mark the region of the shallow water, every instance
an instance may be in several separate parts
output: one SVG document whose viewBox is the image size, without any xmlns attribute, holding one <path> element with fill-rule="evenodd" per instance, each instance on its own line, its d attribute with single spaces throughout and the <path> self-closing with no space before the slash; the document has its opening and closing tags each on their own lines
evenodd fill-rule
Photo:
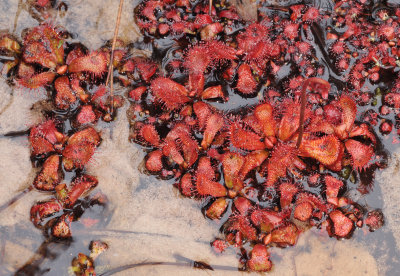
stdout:
<svg viewBox="0 0 400 276">
<path fill-rule="evenodd" d="M 212 252 L 209 243 L 218 233 L 218 225 L 204 218 L 197 202 L 180 196 L 178 191 L 168 182 L 140 174 L 141 163 L 145 153 L 128 141 L 129 125 L 126 116 L 127 103 L 119 113 L 117 120 L 110 124 L 103 124 L 101 130 L 103 141 L 87 171 L 100 179 L 98 188 L 107 195 L 110 201 L 102 219 L 103 223 L 95 230 L 73 229 L 75 239 L 68 243 L 46 241 L 42 234 L 29 220 L 29 210 L 33 203 L 47 197 L 46 193 L 34 191 L 27 193 L 24 197 L 0 213 L 0 275 L 11 275 L 23 270 L 28 275 L 67 275 L 72 258 L 80 252 L 87 254 L 89 242 L 93 239 L 100 239 L 108 243 L 110 248 L 96 260 L 96 270 L 99 275 L 118 267 L 145 262 L 177 262 L 184 265 L 177 266 L 168 264 L 142 266 L 119 272 L 114 275 L 204 275 L 240 275 L 245 273 L 236 271 L 238 263 L 235 251 L 229 249 L 224 254 L 217 256 Z M 393 156 L 388 169 L 376 176 L 375 198 L 367 200 L 375 208 L 383 208 L 387 224 L 376 233 L 364 233 L 363 229 L 356 231 L 350 240 L 338 241 L 315 229 L 301 235 L 297 245 L 292 248 L 283 249 L 273 248 L 271 254 L 275 265 L 271 275 L 396 275 L 400 270 L 400 213 L 397 204 L 400 200 L 400 188 L 398 184 L 400 177 L 400 147 L 393 146 L 390 150 Z M 31 185 L 36 173 L 30 161 L 27 136 L 5 137 L 6 132 L 25 130 L 42 119 L 36 108 L 31 109 L 32 105 L 46 97 L 44 93 L 26 91 L 10 87 L 0 79 L 0 206 L 18 193 Z M 68 11 L 58 13 L 53 23 L 62 25 L 74 35 L 74 39 L 81 42 L 91 49 L 96 49 L 112 38 L 119 1 L 103 0 L 67 0 Z M 24 1 L 2 0 L 0 7 L 0 29 L 12 31 L 18 38 L 24 29 L 39 24 L 26 9 Z M 127 41 L 136 41 L 139 33 L 133 22 L 134 1 L 125 1 L 119 34 Z M 184 258 L 207 263 L 215 268 L 214 272 L 196 269 Z"/>
</svg>

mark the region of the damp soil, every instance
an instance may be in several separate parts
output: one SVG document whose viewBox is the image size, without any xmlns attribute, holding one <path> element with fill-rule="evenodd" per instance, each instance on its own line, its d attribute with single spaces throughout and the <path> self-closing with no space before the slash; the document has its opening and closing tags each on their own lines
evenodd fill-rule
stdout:
<svg viewBox="0 0 400 276">
<path fill-rule="evenodd" d="M 86 206 L 81 218 L 98 218 L 101 222 L 96 228 L 86 229 L 72 226 L 73 239 L 65 241 L 50 238 L 34 227 L 29 219 L 29 210 L 33 203 L 44 199 L 48 194 L 28 190 L 37 171 L 30 160 L 26 129 L 42 120 L 43 101 L 46 97 L 45 91 L 32 92 L 9 86 L 6 79 L 0 79 L 0 86 L 0 241 L 0 275 L 69 275 L 68 269 L 74 256 L 81 252 L 88 255 L 90 240 L 101 239 L 109 244 L 110 249 L 95 261 L 97 275 L 240 275 L 245 273 L 237 271 L 238 262 L 235 250 L 228 249 L 223 255 L 215 255 L 210 248 L 210 241 L 218 235 L 220 224 L 204 218 L 200 210 L 208 202 L 197 202 L 180 196 L 173 184 L 173 180 L 162 180 L 154 176 L 143 174 L 144 150 L 128 140 L 130 130 L 128 120 L 125 115 L 128 108 L 127 104 L 120 110 L 115 123 L 98 125 L 103 140 L 88 171 L 99 178 L 99 189 L 110 199 L 106 208 Z M 389 134 L 380 138 L 380 154 L 388 157 L 388 168 L 383 172 L 376 170 L 374 183 L 368 171 L 348 177 L 360 178 L 366 187 L 373 189 L 372 193 L 362 195 L 356 191 L 357 186 L 350 184 L 347 193 L 353 193 L 352 197 L 374 209 L 381 208 L 386 216 L 386 225 L 372 234 L 363 229 L 355 231 L 351 239 L 339 241 L 326 235 L 323 230 L 313 229 L 300 236 L 297 246 L 285 249 L 273 248 L 271 252 L 274 268 L 270 275 L 355 275 L 396 275 L 400 268 L 400 226 L 396 201 L 400 200 L 398 183 L 400 179 L 399 164 L 400 147 L 392 142 L 398 139 L 397 134 Z M 96 49 L 112 38 L 118 6 L 115 0 L 65 0 L 54 13 L 54 23 L 64 26 L 72 36 L 71 42 L 80 42 L 90 49 Z M 138 1 L 125 1 L 120 34 L 125 41 L 137 41 L 132 45 L 144 55 L 152 53 L 153 58 L 167 57 L 161 64 L 168 64 L 168 58 L 173 56 L 176 43 L 184 44 L 189 42 L 180 40 L 158 39 L 154 42 L 140 36 L 133 19 L 133 10 Z M 23 0 L 3 0 L 0 10 L 0 29 L 10 31 L 19 39 L 25 28 L 35 26 L 42 20 L 41 15 L 30 10 Z M 329 70 L 329 81 L 334 84 L 332 89 L 338 91 L 344 86 L 325 49 L 323 28 L 315 24 L 312 28 L 313 38 L 311 42 L 315 49 L 315 55 Z M 258 97 L 244 99 L 229 89 L 229 103 L 212 102 L 214 106 L 234 114 L 241 108 L 250 108 L 258 101 Z M 395 72 L 384 72 L 387 82 L 369 86 L 376 101 L 361 107 L 359 115 L 369 110 L 377 110 Z M 281 85 L 293 71 L 288 65 L 277 75 L 276 86 Z M 270 1 L 275 5 L 285 6 L 297 1 Z M 317 3 L 323 8 L 329 9 L 332 1 L 324 0 Z M 121 88 L 115 93 L 123 95 L 127 92 Z M 208 85 L 221 80 L 209 79 Z M 18 200 L 10 203 L 10 199 L 19 195 Z M 273 11 L 284 13 L 284 8 Z"/>
</svg>

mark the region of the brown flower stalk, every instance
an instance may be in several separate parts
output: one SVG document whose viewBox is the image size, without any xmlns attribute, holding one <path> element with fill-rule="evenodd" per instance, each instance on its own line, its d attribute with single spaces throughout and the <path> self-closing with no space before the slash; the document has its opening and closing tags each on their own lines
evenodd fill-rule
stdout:
<svg viewBox="0 0 400 276">
<path fill-rule="evenodd" d="M 110 85 L 111 105 L 111 113 L 113 113 L 113 104 L 114 106 L 113 98 L 114 94 L 113 83 L 113 79 L 112 74 L 113 70 L 113 66 L 114 52 L 120 24 L 121 16 L 123 4 L 124 0 L 120 0 L 117 18 L 116 23 L 113 40 L 110 61 L 109 68 L 106 80 L 106 85 L 107 87 L 110 81 Z"/>
<path fill-rule="evenodd" d="M 303 84 L 301 94 L 301 106 L 300 110 L 299 127 L 299 133 L 296 145 L 296 148 L 299 148 L 301 144 L 303 134 L 304 130 L 304 120 L 306 101 L 306 95 L 307 89 L 311 79 L 307 79 Z"/>
</svg>

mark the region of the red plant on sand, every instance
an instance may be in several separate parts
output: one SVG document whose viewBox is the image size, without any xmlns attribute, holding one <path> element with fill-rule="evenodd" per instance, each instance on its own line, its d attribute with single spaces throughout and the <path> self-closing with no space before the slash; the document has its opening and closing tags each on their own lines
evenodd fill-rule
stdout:
<svg viewBox="0 0 400 276">
<path fill-rule="evenodd" d="M 342 54 L 350 49 L 346 40 L 350 40 L 362 31 L 356 27 L 353 33 L 346 32 L 341 40 L 329 45 L 329 54 L 333 59 L 332 66 L 339 65 L 332 70 L 351 71 L 348 88 L 334 95 L 330 82 L 321 77 L 326 69 L 315 64 L 314 46 L 300 36 L 300 26 L 310 37 L 313 22 L 324 18 L 323 12 L 313 7 L 300 5 L 290 7 L 290 20 L 261 13 L 259 22 L 245 25 L 240 31 L 223 42 L 218 39 L 219 30 L 211 38 L 200 36 L 204 40 L 184 49 L 182 58 L 170 62 L 170 69 L 184 65 L 186 82 L 156 76 L 150 86 L 138 86 L 130 94 L 134 109 L 148 111 L 152 105 L 160 105 L 176 115 L 167 114 L 161 110 L 143 116 L 136 111 L 132 139 L 151 147 L 145 165 L 149 172 L 164 178 L 178 178 L 177 186 L 184 196 L 207 199 L 204 207 L 206 216 L 214 220 L 221 220 L 224 239 L 218 238 L 211 244 L 218 253 L 224 251 L 229 244 L 241 248 L 246 241 L 256 244 L 247 259 L 247 269 L 266 272 L 271 269 L 268 251 L 273 246 L 293 246 L 301 232 L 306 230 L 305 225 L 325 225 L 329 235 L 339 238 L 349 238 L 356 227 L 362 227 L 363 219 L 355 203 L 342 195 L 347 186 L 345 179 L 340 176 L 340 172 L 350 167 L 359 174 L 378 165 L 376 155 L 378 140 L 368 123 L 358 121 L 358 102 L 356 90 L 365 82 L 357 73 L 370 66 L 354 64 L 354 68 L 349 69 L 350 57 Z M 228 111 L 212 103 L 216 100 L 229 105 L 231 94 L 236 93 L 246 99 L 254 99 L 264 83 L 266 87 L 274 81 L 274 76 L 281 74 L 285 62 L 293 62 L 306 77 L 296 75 L 288 77 L 288 89 L 281 92 L 277 86 L 263 90 L 263 99 L 252 102 L 251 108 Z M 165 32 L 150 11 L 155 8 L 152 1 L 145 1 L 138 8 L 146 11 L 146 20 L 136 11 L 136 19 L 140 21 L 139 26 L 157 39 L 155 27 L 164 38 L 175 34 Z M 306 178 L 310 183 L 321 182 L 324 188 L 323 193 L 312 193 L 302 183 Z M 170 9 L 169 4 L 158 3 L 157 9 L 161 9 L 160 17 Z M 203 15 L 201 19 L 210 24 L 215 21 L 216 17 Z M 189 28 L 183 37 L 190 37 L 197 31 Z M 359 64 L 367 64 L 374 56 L 363 59 Z M 175 15 L 172 24 L 183 20 Z M 212 81 L 221 77 L 222 81 L 217 85 Z M 389 36 L 381 35 L 385 39 L 393 39 Z M 371 214 L 370 225 L 375 220 Z M 196 24 L 202 22 L 199 15 Z M 228 205 L 229 200 L 233 202 L 232 207 Z M 190 26 L 190 20 L 183 23 Z M 384 131 L 390 127 L 383 126 Z"/>
</svg>

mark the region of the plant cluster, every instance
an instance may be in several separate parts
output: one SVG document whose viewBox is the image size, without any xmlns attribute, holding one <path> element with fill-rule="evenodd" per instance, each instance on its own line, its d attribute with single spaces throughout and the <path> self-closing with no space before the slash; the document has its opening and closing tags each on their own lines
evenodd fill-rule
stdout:
<svg viewBox="0 0 400 276">
<path fill-rule="evenodd" d="M 145 166 L 148 172 L 165 179 L 173 178 L 182 195 L 202 200 L 204 215 L 210 219 L 220 221 L 222 236 L 211 243 L 216 252 L 223 252 L 229 245 L 240 249 L 242 268 L 257 271 L 269 271 L 272 266 L 268 251 L 273 246 L 283 247 L 295 245 L 299 234 L 314 226 L 326 230 L 331 237 L 349 238 L 355 229 L 367 226 L 372 232 L 383 225 L 383 216 L 379 210 L 371 210 L 352 200 L 347 194 L 352 189 L 358 189 L 362 193 L 369 193 L 373 185 L 360 180 L 386 165 L 386 157 L 379 138 L 392 132 L 392 123 L 388 114 L 398 112 L 395 101 L 398 94 L 396 86 L 383 78 L 389 74 L 396 75 L 399 62 L 397 52 L 398 9 L 353 1 L 338 1 L 330 11 L 307 5 L 295 5 L 277 8 L 259 4 L 258 22 L 245 22 L 232 4 L 226 1 L 215 1 L 210 11 L 208 2 L 172 1 L 143 1 L 135 10 L 136 20 L 144 35 L 150 41 L 158 59 L 161 53 L 162 67 L 151 79 L 138 81 L 129 94 L 132 104 L 129 115 L 132 123 L 132 140 L 148 149 Z M 381 104 L 379 116 L 373 108 L 378 102 L 378 96 Z M 391 91 L 382 96 L 381 89 L 389 89 L 393 85 Z M 380 123 L 378 135 L 374 132 Z M 162 48 L 168 43 L 169 49 Z"/>
<path fill-rule="evenodd" d="M 35 167 L 41 167 L 30 188 L 51 195 L 48 200 L 35 203 L 30 210 L 30 218 L 35 227 L 43 230 L 44 235 L 52 239 L 72 239 L 72 229 L 81 227 L 90 228 L 104 220 L 101 217 L 108 201 L 106 196 L 99 191 L 90 193 L 98 184 L 97 177 L 85 173 L 85 167 L 91 160 L 101 142 L 100 132 L 95 127 L 100 119 L 108 123 L 115 117 L 117 109 L 123 105 L 122 96 L 110 96 L 104 82 L 110 60 L 110 47 L 104 47 L 96 51 L 90 51 L 82 45 L 66 43 L 69 37 L 68 33 L 47 23 L 43 23 L 26 31 L 22 43 L 9 34 L 2 34 L 0 38 L 0 48 L 3 66 L 2 75 L 8 77 L 16 85 L 26 90 L 46 90 L 48 95 L 47 108 L 43 112 L 45 120 L 29 129 L 29 140 L 31 151 L 31 159 Z M 82 215 L 90 209 L 90 217 Z M 117 55 L 114 59 L 116 68 L 118 66 Z"/>
</svg>

